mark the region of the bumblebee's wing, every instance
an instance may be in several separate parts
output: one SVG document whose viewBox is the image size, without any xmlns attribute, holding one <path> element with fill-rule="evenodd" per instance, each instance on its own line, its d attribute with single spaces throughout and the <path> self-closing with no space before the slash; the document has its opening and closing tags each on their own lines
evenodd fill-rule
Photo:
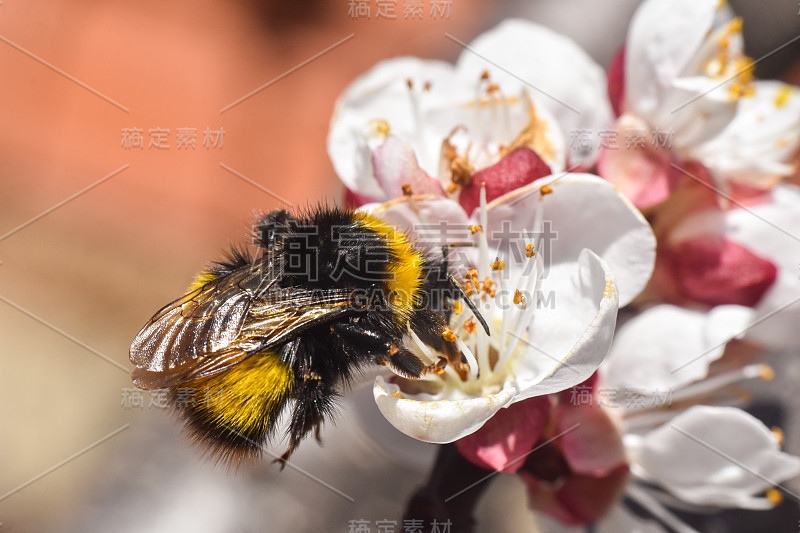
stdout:
<svg viewBox="0 0 800 533">
<path fill-rule="evenodd" d="M 134 383 L 139 387 L 148 389 L 174 386 L 189 381 L 217 374 L 255 353 L 290 339 L 309 327 L 329 320 L 351 308 L 352 297 L 351 292 L 343 289 L 312 291 L 300 288 L 278 289 L 272 288 L 278 274 L 265 274 L 266 269 L 249 268 L 218 278 L 168 305 L 156 314 L 138 334 L 132 343 L 130 357 L 136 368 L 133 373 Z"/>
</svg>

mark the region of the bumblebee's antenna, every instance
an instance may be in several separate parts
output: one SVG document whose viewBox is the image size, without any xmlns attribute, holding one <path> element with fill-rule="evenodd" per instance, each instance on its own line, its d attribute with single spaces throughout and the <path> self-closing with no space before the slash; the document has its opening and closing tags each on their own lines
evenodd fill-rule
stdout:
<svg viewBox="0 0 800 533">
<path fill-rule="evenodd" d="M 457 293 L 470 309 L 475 317 L 480 323 L 488 336 L 490 336 L 490 330 L 488 325 L 472 301 L 468 296 L 460 285 L 449 272 L 447 275 L 450 282 L 454 289 L 456 289 Z"/>
</svg>

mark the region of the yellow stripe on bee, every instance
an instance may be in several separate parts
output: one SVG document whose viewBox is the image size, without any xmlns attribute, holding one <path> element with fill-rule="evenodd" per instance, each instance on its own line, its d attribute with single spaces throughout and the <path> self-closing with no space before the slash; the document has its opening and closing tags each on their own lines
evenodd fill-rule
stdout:
<svg viewBox="0 0 800 533">
<path fill-rule="evenodd" d="M 269 413 L 276 417 L 283 403 L 287 401 L 293 390 L 293 369 L 282 361 L 278 355 L 268 351 L 256 354 L 218 375 L 188 383 L 187 387 L 193 388 L 194 408 L 208 420 L 217 425 L 235 430 L 245 435 L 256 433 L 258 428 L 265 428 L 276 421 L 264 419 Z"/>
<path fill-rule="evenodd" d="M 369 214 L 360 212 L 355 214 L 355 219 L 368 229 L 384 237 L 387 241 L 392 255 L 389 259 L 387 266 L 389 277 L 385 287 L 389 294 L 389 301 L 395 310 L 395 318 L 402 324 L 407 323 L 414 308 L 418 305 L 423 278 L 423 270 L 424 260 L 422 256 L 408 239 L 406 235 L 393 226 Z"/>
<path fill-rule="evenodd" d="M 196 276 L 190 285 L 187 293 L 190 293 L 199 288 L 212 281 L 218 277 L 216 273 L 209 271 L 202 271 Z"/>
</svg>

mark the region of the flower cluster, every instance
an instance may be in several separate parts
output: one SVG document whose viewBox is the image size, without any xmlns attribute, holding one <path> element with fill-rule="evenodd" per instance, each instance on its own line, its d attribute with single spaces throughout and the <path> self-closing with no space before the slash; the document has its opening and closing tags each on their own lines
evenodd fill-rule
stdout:
<svg viewBox="0 0 800 533">
<path fill-rule="evenodd" d="M 794 170 L 789 161 L 800 145 L 800 98 L 795 87 L 753 78 L 753 62 L 743 54 L 742 21 L 716 0 L 644 0 L 633 19 L 625 46 L 606 73 L 572 41 L 532 22 L 509 19 L 467 45 L 455 65 L 408 57 L 383 61 L 351 84 L 339 99 L 327 142 L 335 169 L 346 186 L 348 202 L 405 230 L 434 254 L 449 244 L 449 261 L 477 313 L 455 302 L 450 312 L 450 334 L 464 361 L 415 382 L 396 376 L 376 378 L 373 396 L 381 413 L 397 429 L 424 442 L 453 443 L 463 459 L 486 470 L 519 474 L 528 488 L 530 506 L 572 527 L 596 523 L 600 531 L 695 531 L 669 512 L 672 505 L 769 509 L 782 499 L 777 486 L 800 473 L 800 459 L 781 451 L 781 435 L 741 409 L 731 386 L 753 379 L 772 379 L 772 369 L 758 360 L 764 349 L 799 346 L 800 285 L 795 270 L 800 251 L 800 190 L 781 181 Z M 572 133 L 607 131 L 638 131 L 647 142 L 569 150 Z M 647 401 L 609 404 L 598 400 L 600 390 L 632 391 Z M 409 331 L 408 347 L 429 364 L 442 356 Z M 634 516 L 621 504 L 624 496 L 651 514 L 655 522 Z M 666 150 L 655 140 L 667 130 L 673 141 Z M 667 390 L 670 402 L 652 401 Z"/>
</svg>

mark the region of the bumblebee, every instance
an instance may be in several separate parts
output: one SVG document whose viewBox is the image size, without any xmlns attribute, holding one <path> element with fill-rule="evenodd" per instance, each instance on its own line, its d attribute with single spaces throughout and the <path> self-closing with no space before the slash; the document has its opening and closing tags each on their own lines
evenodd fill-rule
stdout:
<svg viewBox="0 0 800 533">
<path fill-rule="evenodd" d="M 341 388 L 367 364 L 385 365 L 402 377 L 413 379 L 442 370 L 447 363 L 464 372 L 466 363 L 449 328 L 449 308 L 454 300 L 463 299 L 489 333 L 485 322 L 448 269 L 446 247 L 441 258 L 433 261 L 402 232 L 373 215 L 336 208 L 320 207 L 295 217 L 285 210 L 272 211 L 259 219 L 254 227 L 255 256 L 235 248 L 225 261 L 216 263 L 198 276 L 187 294 L 160 309 L 134 338 L 130 350 L 133 384 L 144 389 L 169 388 L 172 403 L 192 437 L 213 456 L 231 465 L 259 455 L 283 410 L 289 410 L 288 448 L 279 460 L 285 464 L 303 438 L 313 430 L 319 441 L 321 425 L 334 411 Z M 426 364 L 403 345 L 410 332 L 445 356 Z"/>
</svg>

